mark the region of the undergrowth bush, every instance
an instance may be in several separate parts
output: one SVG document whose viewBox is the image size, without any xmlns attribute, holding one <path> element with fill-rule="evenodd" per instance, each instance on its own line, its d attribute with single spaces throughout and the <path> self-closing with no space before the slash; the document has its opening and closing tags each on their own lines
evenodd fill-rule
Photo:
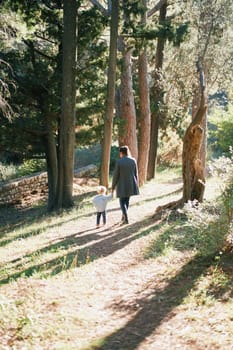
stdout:
<svg viewBox="0 0 233 350">
<path fill-rule="evenodd" d="M 12 164 L 6 164 L 0 163 L 0 181 L 4 181 L 16 178 L 23 176 L 32 174 L 38 172 L 47 170 L 46 169 L 46 167 L 45 160 L 41 159 L 32 159 L 28 160 L 25 160 L 22 164 L 17 166 Z"/>
<path fill-rule="evenodd" d="M 145 253 L 146 257 L 153 257 L 170 254 L 173 251 L 191 251 L 201 256 L 218 255 L 225 251 L 233 251 L 233 163 L 233 159 L 223 157 L 211 164 L 210 168 L 212 169 L 213 175 L 217 175 L 221 177 L 221 192 L 220 196 L 211 202 L 200 203 L 193 201 L 188 202 L 183 208 L 174 213 L 173 211 L 167 212 L 167 222 L 163 226 L 161 232 L 150 246 Z"/>
<path fill-rule="evenodd" d="M 45 171 L 46 169 L 46 167 L 45 160 L 41 159 L 31 159 L 29 160 L 25 160 L 17 169 L 17 174 L 19 177 L 22 176 L 29 175 L 36 172 Z"/>
<path fill-rule="evenodd" d="M 212 254 L 216 252 L 221 251 L 224 243 L 224 232 L 226 232 L 227 225 L 224 211 L 221 205 L 221 201 L 214 203 L 196 203 L 191 201 L 187 203 L 181 211 L 186 216 L 187 220 L 183 226 L 190 231 L 193 238 L 193 248 L 199 255 L 207 255 Z"/>
<path fill-rule="evenodd" d="M 212 175 L 217 175 L 221 177 L 221 196 L 213 203 L 201 203 L 190 202 L 186 204 L 182 211 L 188 217 L 187 225 L 189 225 L 196 231 L 197 235 L 201 237 L 202 247 L 199 247 L 199 251 L 205 254 L 213 252 L 217 250 L 233 251 L 233 172 L 233 158 L 222 157 L 211 163 L 210 168 L 212 171 Z"/>
<path fill-rule="evenodd" d="M 12 164 L 4 165 L 6 164 L 0 163 L 0 181 L 4 181 L 8 179 L 11 179 L 16 177 L 16 166 L 15 166 Z"/>
<path fill-rule="evenodd" d="M 166 135 L 161 136 L 158 157 L 158 163 L 160 166 L 173 167 L 179 165 L 181 165 L 182 161 L 182 141 L 180 137 L 173 131 L 169 130 Z"/>
<path fill-rule="evenodd" d="M 210 122 L 208 136 L 208 143 L 210 151 L 214 154 L 218 156 L 218 155 L 223 154 L 229 157 L 231 153 L 230 148 L 233 144 L 232 142 L 233 138 L 233 105 L 229 104 L 227 109 L 220 108 L 215 110 L 214 114 L 210 115 Z"/>
<path fill-rule="evenodd" d="M 224 249 L 227 251 L 233 251 L 233 157 L 232 160 L 232 167 L 228 181 L 222 195 L 222 199 L 225 210 L 227 217 L 228 228 L 226 237 Z"/>
<path fill-rule="evenodd" d="M 217 175 L 221 177 L 222 180 L 221 185 L 221 201 L 225 209 L 225 211 L 227 216 L 227 220 L 230 224 L 233 218 L 233 151 L 231 148 L 231 157 L 221 157 L 214 161 L 210 163 L 210 169 L 213 176 Z"/>
</svg>

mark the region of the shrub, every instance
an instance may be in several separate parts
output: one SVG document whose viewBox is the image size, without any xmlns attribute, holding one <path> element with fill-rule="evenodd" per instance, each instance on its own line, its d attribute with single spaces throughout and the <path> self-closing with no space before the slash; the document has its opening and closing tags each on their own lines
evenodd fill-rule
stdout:
<svg viewBox="0 0 233 350">
<path fill-rule="evenodd" d="M 160 140 L 159 150 L 158 157 L 158 164 L 161 166 L 169 167 L 173 167 L 179 165 L 181 165 L 182 161 L 182 141 L 180 137 L 176 134 L 176 132 L 169 130 L 166 135 L 163 135 Z"/>
<path fill-rule="evenodd" d="M 233 154 L 231 149 L 231 157 L 227 157 L 223 156 L 211 162 L 210 161 L 209 168 L 210 171 L 213 176 L 219 176 L 222 178 L 221 187 L 222 192 L 221 197 L 221 202 L 225 208 L 225 212 L 227 216 L 227 222 L 231 222 L 233 218 Z"/>
<path fill-rule="evenodd" d="M 45 171 L 46 169 L 46 165 L 44 160 L 40 159 L 30 159 L 32 160 L 27 160 L 22 163 L 21 165 L 17 166 L 16 166 L 12 164 L 4 164 L 0 163 L 0 181 L 5 181 L 23 176 L 32 174 L 36 172 Z"/>
<path fill-rule="evenodd" d="M 222 192 L 218 200 L 214 203 L 201 204 L 195 205 L 195 203 L 191 202 L 186 205 L 182 211 L 188 218 L 188 225 L 197 230 L 196 231 L 198 236 L 202 237 L 201 241 L 202 245 L 199 249 L 202 252 L 212 251 L 216 250 L 233 251 L 233 173 L 233 158 L 222 157 L 212 162 L 210 166 L 213 175 L 217 175 L 222 178 L 221 187 Z"/>
<path fill-rule="evenodd" d="M 110 171 L 113 171 L 115 167 L 116 162 L 119 157 L 119 147 L 115 146 L 112 146 L 111 148 L 110 163 Z"/>
<path fill-rule="evenodd" d="M 208 141 L 210 151 L 213 155 L 218 156 L 223 154 L 230 157 L 230 149 L 233 145 L 233 105 L 229 105 L 227 110 L 217 110 L 210 118 L 209 132 Z"/>
<path fill-rule="evenodd" d="M 8 164 L 8 165 L 1 163 L 0 164 L 0 181 L 6 181 L 7 179 L 11 179 L 16 177 L 16 166 L 15 166 L 12 164 Z"/>
<path fill-rule="evenodd" d="M 45 160 L 41 159 L 28 159 L 30 160 L 25 160 L 17 169 L 17 176 L 22 177 L 20 176 L 29 175 L 36 172 L 45 171 L 46 169 L 46 167 Z"/>
<path fill-rule="evenodd" d="M 222 250 L 224 242 L 224 235 L 227 224 L 225 218 L 225 214 L 221 207 L 220 203 L 196 203 L 191 201 L 185 205 L 181 212 L 186 215 L 187 219 L 188 219 L 185 225 L 189 229 L 193 242 L 193 248 L 201 255 L 209 255 Z"/>
</svg>

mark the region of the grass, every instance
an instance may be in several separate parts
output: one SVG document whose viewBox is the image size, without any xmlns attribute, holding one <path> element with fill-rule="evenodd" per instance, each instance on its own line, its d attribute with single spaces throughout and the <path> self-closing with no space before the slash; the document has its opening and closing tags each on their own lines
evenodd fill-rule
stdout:
<svg viewBox="0 0 233 350">
<path fill-rule="evenodd" d="M 152 217 L 146 216 L 125 228 L 119 228 L 94 232 L 88 229 L 87 224 L 96 217 L 91 204 L 92 192 L 76 198 L 76 208 L 57 215 L 47 215 L 42 205 L 16 220 L 12 217 L 13 224 L 2 225 L 0 243 L 0 336 L 2 340 L 2 349 L 21 349 L 92 350 L 96 349 L 117 350 L 126 350 L 141 349 L 150 340 L 155 348 L 168 349 L 168 340 L 172 345 L 171 349 L 186 348 L 191 344 L 198 349 L 230 349 L 233 332 L 232 319 L 233 303 L 233 290 L 232 254 L 226 254 L 221 249 L 227 222 L 216 199 L 213 206 L 212 180 L 210 180 L 210 192 L 211 204 L 206 204 L 199 210 L 187 208 L 175 215 L 164 216 L 161 221 L 155 222 Z M 155 200 L 166 199 L 166 195 L 156 192 L 153 187 L 155 195 L 151 198 L 142 198 L 140 205 L 131 203 L 131 207 L 136 216 Z M 177 173 L 164 169 L 150 186 L 160 185 L 160 179 L 172 185 L 177 179 Z M 133 249 L 140 244 L 139 255 Z M 169 192 L 166 200 L 170 200 Z"/>
<path fill-rule="evenodd" d="M 0 263 L 0 284 L 4 284 L 22 277 L 37 276 L 37 278 L 44 278 L 70 268 L 75 267 L 87 262 L 91 259 L 85 251 L 84 257 L 81 249 L 78 253 L 71 234 L 68 238 L 54 239 L 54 234 L 59 234 L 63 229 L 64 225 L 70 225 L 77 220 L 77 205 L 80 218 L 91 215 L 93 211 L 90 201 L 90 197 L 81 195 L 78 199 L 76 207 L 71 210 L 62 212 L 58 215 L 53 214 L 51 215 L 45 213 L 45 208 L 39 207 L 29 216 L 28 220 L 23 219 L 20 223 L 18 222 L 12 225 L 2 226 L 1 230 L 0 247 L 2 251 L 1 257 L 4 261 L 5 256 L 8 255 L 8 250 L 3 248 L 10 247 L 13 256 L 18 253 L 18 247 L 22 244 L 22 249 L 23 257 L 15 258 L 9 262 Z M 38 213 L 42 214 L 38 219 Z M 37 248 L 35 251 L 35 245 Z"/>
</svg>

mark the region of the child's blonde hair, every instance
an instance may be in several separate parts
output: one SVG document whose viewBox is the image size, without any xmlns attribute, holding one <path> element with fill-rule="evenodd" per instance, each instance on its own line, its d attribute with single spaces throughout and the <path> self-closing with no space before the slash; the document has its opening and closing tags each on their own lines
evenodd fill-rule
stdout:
<svg viewBox="0 0 233 350">
<path fill-rule="evenodd" d="M 98 189 L 98 193 L 101 194 L 106 194 L 107 189 L 106 188 L 105 186 L 99 186 Z"/>
</svg>

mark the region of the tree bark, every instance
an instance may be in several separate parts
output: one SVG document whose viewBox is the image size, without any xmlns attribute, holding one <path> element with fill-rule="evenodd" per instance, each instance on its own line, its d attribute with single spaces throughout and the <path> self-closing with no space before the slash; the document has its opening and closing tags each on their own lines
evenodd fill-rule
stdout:
<svg viewBox="0 0 233 350">
<path fill-rule="evenodd" d="M 184 203 L 190 200 L 197 200 L 198 202 L 202 202 L 204 193 L 205 185 L 205 169 L 201 160 L 199 156 L 200 156 L 201 144 L 202 146 L 204 131 L 202 126 L 206 115 L 207 107 L 207 100 L 205 83 L 204 78 L 204 74 L 198 62 L 198 69 L 200 76 L 200 88 L 201 94 L 200 103 L 195 115 L 195 116 L 186 131 L 183 142 L 182 164 L 183 184 L 183 201 Z"/>
<path fill-rule="evenodd" d="M 201 125 L 203 132 L 202 142 L 201 145 L 198 158 L 202 161 L 201 162 L 203 169 L 206 169 L 206 162 L 207 144 L 207 112 L 203 118 Z M 197 112 L 197 110 L 201 102 L 201 93 L 199 85 L 197 84 L 198 85 L 194 88 L 194 92 L 192 104 L 192 119 L 194 119 Z"/>
<path fill-rule="evenodd" d="M 77 57 L 76 53 L 77 41 L 77 15 L 76 0 L 67 0 L 63 2 L 63 22 L 64 26 L 63 41 L 62 81 L 62 104 L 60 125 L 59 132 L 59 141 L 58 164 L 59 171 L 57 191 L 56 209 L 65 208 L 70 208 L 73 204 L 73 196 L 72 198 L 73 186 L 74 158 L 75 138 L 74 130 L 75 114 L 76 88 L 75 84 L 76 62 Z"/>
<path fill-rule="evenodd" d="M 100 183 L 108 189 L 109 177 L 110 158 L 112 139 L 112 131 L 114 111 L 115 97 L 116 70 L 117 52 L 118 23 L 119 19 L 119 0 L 112 1 L 112 9 L 110 35 L 109 63 L 108 74 L 107 94 L 106 109 L 104 125 L 104 135 L 102 145 L 101 171 L 100 178 Z"/>
<path fill-rule="evenodd" d="M 153 76 L 154 83 L 151 94 L 152 96 L 152 102 L 151 127 L 150 142 L 149 157 L 147 173 L 147 179 L 150 180 L 155 177 L 155 168 L 157 160 L 158 141 L 159 125 L 160 119 L 163 113 L 161 110 L 163 103 L 163 87 L 161 81 L 161 76 L 160 76 L 163 64 L 164 53 L 164 49 L 166 38 L 160 37 L 157 42 L 154 77 Z M 162 6 L 160 10 L 159 19 L 160 24 L 165 21 L 167 12 L 167 2 L 165 1 Z"/>
<path fill-rule="evenodd" d="M 137 139 L 136 132 L 136 112 L 134 98 L 133 89 L 132 74 L 131 53 L 131 49 L 127 47 L 127 45 L 124 39 L 122 39 L 122 61 L 121 84 L 121 102 L 120 109 L 121 113 L 120 117 L 122 121 L 122 125 L 120 126 L 119 139 L 119 144 L 120 146 L 124 145 L 128 146 L 133 157 L 137 159 L 138 155 Z"/>
<path fill-rule="evenodd" d="M 199 74 L 201 97 L 199 106 L 193 119 L 186 131 L 183 141 L 182 164 L 183 186 L 183 193 L 182 198 L 176 201 L 171 202 L 164 205 L 156 208 L 155 217 L 161 214 L 164 210 L 169 209 L 176 209 L 182 206 L 190 200 L 193 201 L 202 202 L 204 193 L 205 185 L 205 172 L 201 161 L 199 157 L 202 142 L 203 134 L 203 130 L 201 126 L 206 115 L 207 107 L 207 96 L 205 83 L 204 78 L 204 74 L 200 65 L 198 61 L 197 66 Z"/>
<path fill-rule="evenodd" d="M 53 119 L 51 115 L 47 114 L 46 117 L 46 127 L 47 131 L 46 138 L 46 161 L 47 165 L 48 187 L 48 210 L 49 212 L 54 210 L 55 208 L 56 192 L 57 188 L 58 174 L 57 153 L 56 143 L 56 139 L 54 134 L 53 125 Z"/>
<path fill-rule="evenodd" d="M 149 154 L 150 136 L 150 128 L 151 124 L 150 107 L 149 88 L 148 79 L 148 68 L 147 53 L 146 49 L 142 49 L 144 50 L 139 54 L 139 75 L 138 73 L 139 86 L 140 113 L 138 125 L 138 167 L 139 181 L 139 185 L 142 186 L 146 180 Z M 147 20 L 147 14 L 145 13 L 142 19 L 142 23 L 146 24 Z M 147 5 L 147 0 L 142 0 L 143 5 L 146 7 Z"/>
</svg>

